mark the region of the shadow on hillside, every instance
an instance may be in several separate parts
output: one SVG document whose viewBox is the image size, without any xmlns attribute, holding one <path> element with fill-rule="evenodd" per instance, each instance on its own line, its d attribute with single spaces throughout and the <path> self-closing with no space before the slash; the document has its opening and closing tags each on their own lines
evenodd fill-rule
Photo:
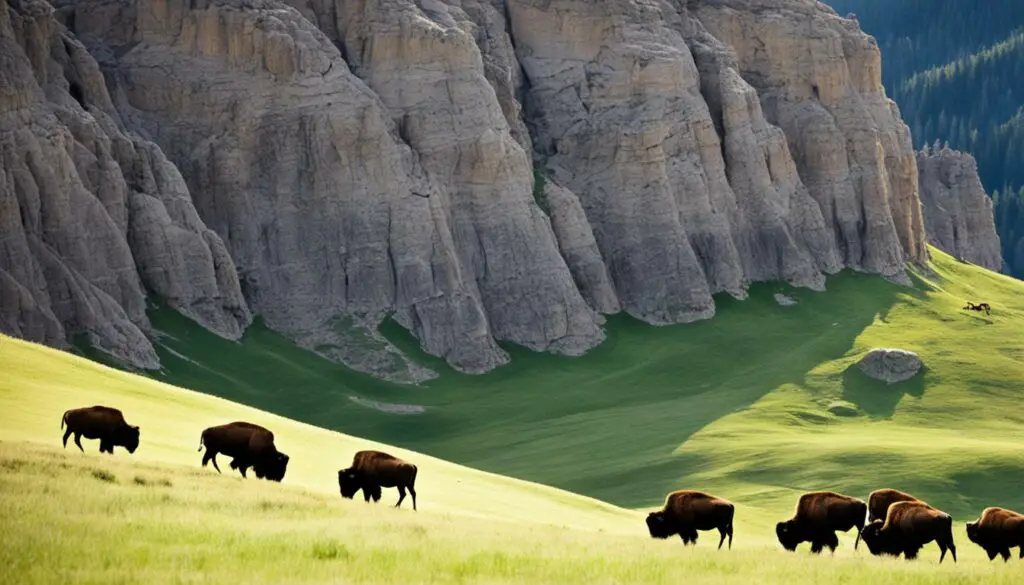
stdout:
<svg viewBox="0 0 1024 585">
<path fill-rule="evenodd" d="M 927 366 L 922 367 L 921 371 L 911 379 L 903 382 L 891 384 L 871 378 L 862 372 L 854 363 L 843 374 L 843 399 L 854 404 L 863 412 L 873 418 L 891 418 L 903 397 L 908 395 L 920 399 L 924 394 L 926 385 L 925 381 L 928 371 Z"/>
<path fill-rule="evenodd" d="M 252 326 L 240 342 L 224 341 L 168 309 L 150 312 L 155 327 L 166 334 L 160 349 L 165 368 L 155 377 L 313 424 L 430 454 L 477 468 L 556 486 L 625 506 L 639 506 L 658 501 L 689 472 L 688 459 L 673 452 L 702 429 L 731 414 L 747 409 L 781 385 L 802 385 L 808 373 L 822 363 L 843 357 L 876 318 L 885 319 L 901 295 L 925 296 L 924 290 L 893 285 L 879 278 L 847 272 L 828 278 L 828 293 L 819 293 L 772 283 L 752 286 L 747 300 L 716 296 L 717 317 L 685 325 L 654 327 L 622 314 L 608 318 L 606 342 L 581 357 L 565 357 L 506 345 L 513 362 L 484 375 L 457 374 L 423 353 L 405 330 L 384 333 L 414 360 L 438 368 L 441 377 L 420 386 L 403 386 L 372 379 L 299 348 L 265 327 Z M 847 399 L 874 416 L 884 416 L 896 406 L 891 397 L 872 395 L 868 387 L 854 382 Z M 360 406 L 351 396 L 380 402 L 423 404 L 427 412 L 417 415 L 396 415 Z M 779 291 L 800 301 L 796 306 L 781 307 L 772 296 Z"/>
</svg>

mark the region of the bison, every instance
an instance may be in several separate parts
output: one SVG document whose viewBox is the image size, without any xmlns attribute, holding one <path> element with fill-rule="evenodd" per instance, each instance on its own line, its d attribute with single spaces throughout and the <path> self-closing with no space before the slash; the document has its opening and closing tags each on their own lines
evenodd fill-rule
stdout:
<svg viewBox="0 0 1024 585">
<path fill-rule="evenodd" d="M 207 428 L 201 434 L 199 449 L 207 448 L 202 461 L 204 467 L 212 461 L 214 468 L 220 473 L 216 458 L 217 453 L 222 453 L 233 458 L 230 465 L 232 469 L 237 469 L 244 478 L 249 467 L 253 468 L 257 478 L 280 482 L 284 477 L 289 460 L 289 456 L 277 450 L 272 432 L 263 427 L 250 423 L 237 421 L 228 424 Z"/>
<path fill-rule="evenodd" d="M 969 540 L 985 550 L 990 560 L 994 560 L 997 555 L 1002 555 L 1004 562 L 1009 560 L 1011 547 L 1020 547 L 1019 558 L 1024 558 L 1024 516 L 1016 512 L 998 507 L 989 507 L 983 510 L 978 520 L 966 523 L 966 530 Z"/>
<path fill-rule="evenodd" d="M 879 520 L 885 520 L 888 509 L 892 503 L 903 501 L 922 501 L 909 494 L 893 489 L 880 489 L 870 493 L 868 501 L 868 522 Z"/>
<path fill-rule="evenodd" d="M 652 538 L 665 539 L 678 534 L 685 545 L 696 544 L 699 530 L 710 530 L 717 529 L 720 534 L 719 551 L 728 536 L 730 550 L 733 536 L 734 505 L 729 501 L 698 491 L 681 490 L 668 493 L 663 510 L 649 513 L 646 522 Z"/>
<path fill-rule="evenodd" d="M 96 406 L 74 409 L 64 412 L 61 423 L 61 429 L 66 429 L 63 438 L 63 445 L 65 449 L 69 438 L 73 433 L 75 445 L 84 453 L 84 449 L 80 441 L 83 436 L 88 439 L 100 439 L 100 453 L 113 454 L 114 447 L 118 446 L 123 447 L 130 453 L 134 453 L 139 446 L 140 430 L 138 426 L 129 425 L 125 420 L 121 410 L 109 407 L 97 405 Z"/>
<path fill-rule="evenodd" d="M 835 534 L 836 530 L 845 532 L 855 527 L 858 533 L 855 543 L 855 550 L 859 543 L 868 505 L 861 500 L 829 491 L 819 491 L 804 494 L 799 498 L 793 518 L 776 524 L 776 533 L 780 544 L 787 550 L 794 551 L 800 543 L 810 541 L 812 553 L 819 553 L 826 545 L 833 553 L 838 546 L 838 539 Z"/>
<path fill-rule="evenodd" d="M 356 493 L 362 488 L 365 501 L 369 502 L 371 497 L 375 503 L 381 499 L 381 487 L 397 487 L 400 496 L 395 506 L 400 507 L 408 491 L 412 498 L 414 510 L 416 510 L 416 494 L 414 486 L 417 474 L 417 466 L 381 451 L 365 450 L 356 453 L 353 458 L 352 466 L 338 471 L 339 490 L 343 498 L 352 499 Z"/>
<path fill-rule="evenodd" d="M 894 503 L 889 507 L 885 521 L 874 520 L 863 529 L 863 538 L 871 553 L 877 556 L 884 554 L 898 556 L 902 553 L 908 560 L 916 558 L 919 551 L 924 545 L 934 540 L 938 545 L 941 552 L 939 562 L 943 561 L 948 549 L 955 564 L 956 560 L 956 550 L 952 533 L 952 518 L 947 514 L 923 502 L 917 501 L 904 501 Z"/>
</svg>

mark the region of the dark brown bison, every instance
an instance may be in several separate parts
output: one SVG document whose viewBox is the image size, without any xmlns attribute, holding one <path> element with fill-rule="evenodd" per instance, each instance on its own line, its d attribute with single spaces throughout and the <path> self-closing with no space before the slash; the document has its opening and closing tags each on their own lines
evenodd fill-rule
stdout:
<svg viewBox="0 0 1024 585">
<path fill-rule="evenodd" d="M 219 452 L 233 458 L 230 465 L 232 469 L 237 469 L 244 478 L 247 470 L 252 466 L 257 478 L 280 482 L 284 477 L 290 457 L 276 449 L 272 432 L 261 426 L 245 422 L 233 422 L 228 424 L 207 428 L 201 434 L 199 449 L 207 448 L 202 461 L 204 468 L 211 460 L 215 469 L 220 472 L 216 457 Z"/>
<path fill-rule="evenodd" d="M 907 560 L 916 558 L 919 551 L 924 545 L 934 540 L 938 545 L 941 552 L 939 562 L 943 560 L 948 549 L 956 563 L 956 550 L 952 533 L 952 518 L 947 514 L 923 502 L 917 501 L 903 501 L 894 503 L 889 507 L 885 521 L 876 520 L 868 524 L 863 531 L 863 539 L 872 554 L 898 556 L 902 553 Z"/>
<path fill-rule="evenodd" d="M 867 510 L 867 505 L 859 499 L 828 491 L 820 491 L 803 494 L 799 499 L 792 519 L 776 524 L 777 538 L 785 549 L 792 551 L 802 542 L 811 542 L 811 551 L 818 554 L 826 545 L 833 553 L 839 545 L 835 530 L 846 532 L 852 528 L 856 528 L 858 533 L 855 543 L 855 550 L 859 544 Z"/>
<path fill-rule="evenodd" d="M 719 551 L 728 536 L 730 550 L 733 534 L 734 505 L 729 501 L 698 491 L 680 490 L 668 494 L 663 510 L 649 513 L 646 520 L 650 535 L 654 538 L 665 539 L 678 534 L 685 545 L 696 544 L 699 530 L 718 530 L 720 534 Z"/>
<path fill-rule="evenodd" d="M 885 519 L 890 505 L 896 502 L 903 501 L 922 501 L 917 498 L 906 493 L 893 489 L 880 489 L 872 492 L 869 496 L 868 505 L 868 522 Z"/>
<path fill-rule="evenodd" d="M 978 520 L 966 523 L 966 529 L 969 540 L 985 550 L 991 561 L 998 555 L 1002 555 L 1004 562 L 1009 560 L 1012 547 L 1020 547 L 1019 558 L 1024 558 L 1024 516 L 1016 512 L 998 507 L 989 507 L 982 512 Z"/>
<path fill-rule="evenodd" d="M 139 445 L 140 431 L 138 426 L 129 425 L 125 420 L 121 411 L 114 408 L 98 405 L 94 406 L 68 410 L 62 415 L 61 428 L 66 430 L 63 436 L 63 444 L 65 448 L 69 437 L 73 434 L 75 444 L 84 452 L 81 442 L 81 437 L 100 440 L 100 452 L 112 454 L 115 446 L 123 447 L 133 454 Z"/>
<path fill-rule="evenodd" d="M 383 452 L 370 450 L 356 452 L 353 458 L 352 466 L 338 471 L 338 479 L 340 492 L 343 498 L 352 499 L 356 493 L 362 488 L 365 501 L 369 502 L 371 497 L 375 503 L 381 499 L 381 487 L 397 487 L 400 496 L 395 506 L 400 507 L 408 490 L 412 499 L 414 510 L 416 510 L 416 501 L 415 482 L 418 470 L 415 465 Z"/>
</svg>

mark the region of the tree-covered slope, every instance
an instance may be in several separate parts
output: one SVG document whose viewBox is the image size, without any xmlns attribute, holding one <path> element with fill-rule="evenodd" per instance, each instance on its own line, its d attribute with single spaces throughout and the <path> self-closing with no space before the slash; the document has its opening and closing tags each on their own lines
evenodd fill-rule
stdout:
<svg viewBox="0 0 1024 585">
<path fill-rule="evenodd" d="M 1002 241 L 1003 255 L 1012 274 L 1024 277 L 1024 223 L 1018 219 L 1024 187 L 1024 44 L 1024 3 L 1008 1 L 976 2 L 972 0 L 902 0 L 898 3 L 879 0 L 826 0 L 841 16 L 853 12 L 864 30 L 877 38 L 882 54 L 883 80 L 888 94 L 896 101 L 918 147 L 939 142 L 974 154 L 984 186 L 994 196 L 996 223 Z"/>
</svg>

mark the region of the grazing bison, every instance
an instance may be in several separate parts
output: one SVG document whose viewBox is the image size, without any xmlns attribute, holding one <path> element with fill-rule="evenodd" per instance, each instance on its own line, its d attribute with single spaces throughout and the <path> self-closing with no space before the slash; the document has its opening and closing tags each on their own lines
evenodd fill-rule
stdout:
<svg viewBox="0 0 1024 585">
<path fill-rule="evenodd" d="M 1004 562 L 1009 560 L 1011 547 L 1020 547 L 1019 558 L 1024 558 L 1024 516 L 1016 512 L 998 507 L 990 507 L 983 510 L 977 522 L 966 522 L 966 529 L 969 540 L 985 550 L 990 560 L 994 560 L 997 555 L 1002 555 Z"/>
<path fill-rule="evenodd" d="M 719 551 L 728 536 L 730 550 L 733 534 L 734 505 L 729 501 L 698 491 L 680 490 L 668 494 L 663 510 L 649 513 L 646 520 L 650 535 L 654 538 L 665 539 L 678 534 L 685 545 L 696 544 L 699 530 L 718 530 L 720 534 Z"/>
<path fill-rule="evenodd" d="M 381 487 L 397 487 L 400 496 L 395 506 L 400 507 L 406 496 L 406 488 L 411 495 L 414 509 L 416 511 L 416 501 L 415 482 L 418 468 L 413 464 L 379 451 L 366 450 L 355 453 L 351 467 L 337 471 L 340 493 L 345 498 L 350 499 L 362 488 L 365 501 L 369 502 L 371 497 L 375 503 L 381 499 Z"/>
<path fill-rule="evenodd" d="M 253 467 L 257 478 L 280 482 L 284 477 L 289 459 L 289 456 L 277 450 L 272 432 L 261 426 L 245 422 L 233 422 L 228 424 L 207 428 L 201 434 L 199 452 L 205 445 L 206 450 L 202 462 L 204 468 L 211 460 L 216 471 L 221 472 L 217 463 L 216 454 L 222 453 L 233 458 L 230 465 L 232 469 L 237 469 L 244 478 L 249 467 Z"/>
<path fill-rule="evenodd" d="M 952 533 L 952 518 L 947 514 L 923 502 L 917 501 L 903 501 L 892 504 L 889 508 L 885 521 L 876 520 L 868 524 L 863 531 L 863 539 L 872 554 L 898 556 L 902 553 L 908 560 L 916 558 L 919 551 L 924 545 L 934 540 L 938 545 L 941 552 L 939 562 L 943 560 L 948 549 L 956 563 L 956 550 Z"/>
<path fill-rule="evenodd" d="M 81 437 L 100 440 L 100 452 L 112 454 L 115 446 L 123 447 L 133 454 L 139 445 L 140 431 L 138 426 L 129 425 L 125 420 L 121 411 L 114 408 L 98 405 L 94 406 L 68 410 L 63 414 L 61 428 L 66 430 L 63 436 L 63 444 L 65 448 L 69 437 L 73 434 L 75 444 L 84 452 L 81 442 Z"/>
<path fill-rule="evenodd" d="M 909 494 L 893 489 L 880 489 L 872 492 L 869 496 L 868 505 L 868 522 L 879 520 L 885 520 L 888 509 L 893 503 L 901 501 L 922 501 Z"/>
<path fill-rule="evenodd" d="M 805 493 L 799 498 L 793 519 L 776 524 L 777 538 L 785 549 L 794 551 L 800 543 L 810 541 L 812 553 L 819 553 L 826 545 L 833 553 L 839 545 L 835 530 L 846 532 L 853 527 L 858 531 L 855 550 L 859 544 L 867 510 L 867 505 L 859 499 L 827 491 Z"/>
<path fill-rule="evenodd" d="M 984 311 L 988 316 L 990 313 L 991 306 L 986 302 L 976 304 L 970 301 L 966 301 L 965 306 L 961 309 L 966 310 L 972 310 L 978 312 Z"/>
</svg>

